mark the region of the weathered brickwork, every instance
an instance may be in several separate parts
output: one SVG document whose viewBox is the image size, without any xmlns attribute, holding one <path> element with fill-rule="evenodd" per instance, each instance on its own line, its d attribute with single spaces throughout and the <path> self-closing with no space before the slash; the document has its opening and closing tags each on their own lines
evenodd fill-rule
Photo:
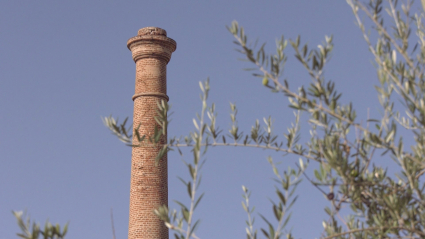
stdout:
<svg viewBox="0 0 425 239">
<path fill-rule="evenodd" d="M 171 57 L 172 52 L 176 50 L 176 42 L 167 37 L 165 30 L 154 27 L 149 27 L 138 30 L 138 35 L 128 40 L 127 45 L 132 52 L 132 56 L 136 64 L 136 80 L 135 87 L 133 124 L 136 128 L 140 123 L 139 133 L 148 137 L 154 133 L 155 126 L 159 127 L 154 118 L 156 114 L 157 102 L 168 99 L 166 88 L 166 67 Z M 167 154 L 162 158 L 159 165 L 155 167 L 155 158 L 159 151 L 160 147 L 134 147 L 132 152 L 130 199 L 129 234 L 128 239 L 169 239 L 168 230 L 152 211 L 160 205 L 168 205 Z M 161 143 L 166 143 L 166 137 L 162 137 Z M 137 139 L 134 139 L 136 144 Z"/>
</svg>

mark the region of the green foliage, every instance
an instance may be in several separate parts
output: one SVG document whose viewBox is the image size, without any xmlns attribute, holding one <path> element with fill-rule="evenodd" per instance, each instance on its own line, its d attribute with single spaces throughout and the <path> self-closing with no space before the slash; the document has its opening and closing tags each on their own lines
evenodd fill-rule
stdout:
<svg viewBox="0 0 425 239">
<path fill-rule="evenodd" d="M 379 84 L 376 88 L 378 98 L 382 108 L 382 117 L 378 119 L 369 119 L 364 123 L 358 120 L 353 104 L 342 102 L 340 93 L 336 90 L 336 83 L 326 78 L 324 72 L 333 51 L 333 36 L 325 36 L 324 42 L 315 49 L 301 43 L 301 36 L 289 41 L 282 36 L 276 40 L 276 53 L 270 55 L 265 52 L 264 43 L 257 49 L 257 43 L 250 43 L 244 29 L 235 21 L 227 28 L 234 37 L 239 52 L 244 56 L 243 60 L 255 65 L 245 70 L 253 71 L 253 76 L 260 79 L 263 86 L 275 93 L 281 93 L 288 98 L 290 108 L 294 109 L 295 119 L 282 141 L 273 130 L 273 121 L 271 117 L 263 119 L 264 125 L 257 120 L 247 135 L 239 129 L 237 119 L 237 107 L 231 103 L 231 128 L 225 133 L 216 126 L 215 106 L 207 104 L 209 81 L 200 84 L 202 105 L 201 113 L 193 121 L 196 130 L 183 138 L 169 138 L 163 152 L 176 149 L 181 153 L 180 147 L 191 147 L 194 157 L 193 162 L 186 163 L 190 176 L 188 181 L 182 180 L 190 198 L 189 206 L 179 201 L 180 213 L 170 212 L 165 205 L 154 212 L 175 232 L 175 238 L 198 238 L 194 233 L 199 221 L 192 222 L 195 209 L 203 195 L 196 197 L 203 157 L 209 147 L 227 146 L 254 147 L 296 155 L 301 158 L 295 170 L 290 168 L 282 173 L 272 159 L 268 158 L 275 176 L 276 194 L 270 205 L 275 217 L 275 222 L 260 215 L 268 227 L 259 229 L 266 238 L 293 238 L 292 234 L 284 229 L 291 215 L 289 211 L 296 199 L 294 192 L 302 177 L 317 188 L 329 202 L 329 206 L 324 209 L 328 216 L 323 222 L 324 232 L 320 238 L 425 238 L 424 228 L 425 224 L 425 184 L 420 180 L 425 171 L 425 70 L 425 29 L 423 13 L 411 14 L 412 1 L 400 2 L 396 0 L 370 0 L 365 3 L 358 0 L 347 0 L 374 60 Z M 295 50 L 295 59 L 299 61 L 311 78 L 311 83 L 306 86 L 300 86 L 297 91 L 291 90 L 287 79 L 281 79 L 287 57 L 285 50 L 288 44 Z M 144 136 L 137 136 L 135 142 L 126 132 L 125 122 L 119 126 L 110 116 L 103 121 L 119 139 L 132 146 L 144 143 Z M 251 239 L 259 237 L 254 225 L 254 208 L 249 205 L 250 192 L 244 185 L 242 206 L 248 216 L 246 231 L 247 238 Z M 396 175 L 389 175 L 383 167 L 374 163 L 379 156 L 393 159 L 399 167 Z M 306 115 L 311 126 L 309 139 L 301 143 L 299 119 Z M 163 105 L 159 108 L 158 124 L 164 129 L 168 124 L 167 113 L 168 108 Z M 315 166 L 314 177 L 307 176 L 305 169 L 310 161 Z M 377 34 L 376 39 L 371 39 L 364 18 L 368 21 Z M 155 144 L 157 135 L 162 134 L 159 129 L 148 143 Z M 389 19 L 393 24 L 389 27 L 384 23 Z M 402 138 L 412 137 L 413 141 L 406 141 Z M 342 216 L 343 207 L 347 209 Z"/>
<path fill-rule="evenodd" d="M 110 129 L 113 134 L 118 137 L 118 139 L 127 145 L 132 147 L 151 146 L 158 146 L 162 137 L 166 135 L 169 122 L 170 122 L 168 118 L 171 114 L 168 114 L 169 108 L 171 107 L 166 101 L 162 100 L 161 103 L 157 103 L 157 114 L 155 117 L 156 124 L 153 136 L 146 137 L 146 135 L 140 135 L 139 130 L 140 124 L 134 130 L 134 134 L 135 138 L 133 138 L 133 134 L 130 133 L 133 126 L 127 126 L 128 116 L 120 125 L 118 119 L 119 118 L 115 119 L 111 116 L 102 118 L 103 124 Z M 168 151 L 173 150 L 168 147 L 168 144 L 162 144 L 161 147 L 162 147 L 155 159 L 155 163 L 158 164 L 160 160 Z M 135 145 L 133 140 L 137 140 Z"/>
<path fill-rule="evenodd" d="M 44 230 L 41 229 L 39 224 L 33 222 L 31 225 L 30 218 L 25 215 L 22 211 L 17 212 L 13 211 L 13 213 L 17 220 L 17 222 L 22 232 L 17 234 L 20 238 L 27 239 L 63 239 L 67 232 L 68 226 L 68 222 L 64 227 L 62 231 L 59 224 L 53 225 L 47 221 L 44 227 Z"/>
</svg>

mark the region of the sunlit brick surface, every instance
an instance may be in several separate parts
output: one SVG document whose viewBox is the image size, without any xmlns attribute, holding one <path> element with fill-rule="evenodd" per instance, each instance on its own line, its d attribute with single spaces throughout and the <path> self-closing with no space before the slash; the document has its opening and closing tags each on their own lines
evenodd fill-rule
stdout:
<svg viewBox="0 0 425 239">
<path fill-rule="evenodd" d="M 134 109 L 133 124 L 136 128 L 140 123 L 141 125 L 139 129 L 140 135 L 152 136 L 156 125 L 158 126 L 154 118 L 156 114 L 157 102 L 161 102 L 161 100 L 168 100 L 166 89 L 166 66 L 176 48 L 176 42 L 166 36 L 166 31 L 162 29 L 154 27 L 148 27 L 139 30 L 138 35 L 128 40 L 127 45 L 131 51 L 133 58 L 136 63 L 136 79 L 134 101 Z M 161 147 L 134 147 L 132 152 L 130 199 L 129 228 L 128 239 L 168 239 L 168 230 L 162 221 L 158 219 L 153 210 L 162 205 L 168 205 L 168 199 L 167 156 L 165 155 L 160 161 L 159 166 L 155 166 L 155 159 Z M 166 142 L 166 136 L 161 139 L 162 144 Z M 137 143 L 137 139 L 134 139 L 134 143 Z"/>
</svg>

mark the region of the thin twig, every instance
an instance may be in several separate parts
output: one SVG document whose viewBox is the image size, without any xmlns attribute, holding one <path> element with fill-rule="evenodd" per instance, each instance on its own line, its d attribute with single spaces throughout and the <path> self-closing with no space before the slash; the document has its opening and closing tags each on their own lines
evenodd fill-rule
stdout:
<svg viewBox="0 0 425 239">
<path fill-rule="evenodd" d="M 113 214 L 113 210 L 112 207 L 110 211 L 111 217 L 111 222 L 113 237 L 113 239 L 116 239 L 115 231 L 114 224 Z"/>
</svg>

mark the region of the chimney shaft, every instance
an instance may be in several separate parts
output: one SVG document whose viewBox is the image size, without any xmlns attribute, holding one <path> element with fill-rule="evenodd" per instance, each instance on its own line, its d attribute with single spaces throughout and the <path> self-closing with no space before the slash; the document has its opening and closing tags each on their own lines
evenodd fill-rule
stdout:
<svg viewBox="0 0 425 239">
<path fill-rule="evenodd" d="M 154 27 L 147 27 L 139 30 L 138 35 L 129 39 L 126 46 L 131 50 L 133 59 L 136 64 L 136 73 L 135 94 L 132 98 L 134 102 L 133 128 L 140 126 L 139 131 L 140 135 L 153 136 L 154 132 L 155 126 L 159 127 L 154 118 L 156 114 L 157 104 L 164 100 L 168 100 L 166 89 L 166 67 L 171 57 L 172 52 L 176 50 L 176 42 L 172 39 L 167 37 L 166 31 L 160 28 Z M 159 161 L 159 165 L 155 166 L 155 159 L 161 147 L 144 146 L 142 147 L 133 147 L 132 152 L 130 198 L 129 226 L 128 239 L 168 239 L 168 229 L 160 219 L 152 211 L 162 205 L 168 205 L 167 154 Z M 163 136 L 159 143 L 166 143 L 167 137 Z M 133 138 L 133 144 L 138 144 L 137 139 Z"/>
</svg>

